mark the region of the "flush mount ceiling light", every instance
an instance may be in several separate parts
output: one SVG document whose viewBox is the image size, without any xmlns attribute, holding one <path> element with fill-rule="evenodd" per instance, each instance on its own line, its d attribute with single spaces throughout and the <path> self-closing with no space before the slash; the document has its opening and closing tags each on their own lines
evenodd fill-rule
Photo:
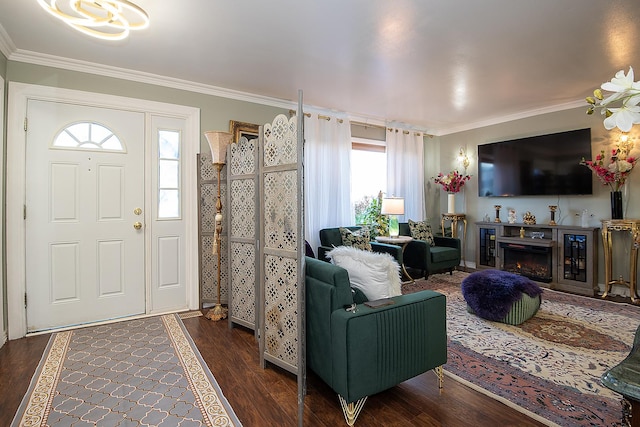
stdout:
<svg viewBox="0 0 640 427">
<path fill-rule="evenodd" d="M 36 0 L 49 13 L 67 24 L 76 30 L 93 37 L 106 40 L 121 40 L 127 37 L 131 30 L 139 30 L 149 27 L 149 18 L 147 13 L 135 4 L 125 0 L 71 0 L 67 2 L 54 0 Z"/>
</svg>

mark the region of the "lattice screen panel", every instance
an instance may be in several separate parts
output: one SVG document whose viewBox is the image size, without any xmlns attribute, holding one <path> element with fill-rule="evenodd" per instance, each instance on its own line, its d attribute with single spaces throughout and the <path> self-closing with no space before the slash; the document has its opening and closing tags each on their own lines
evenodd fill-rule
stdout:
<svg viewBox="0 0 640 427">
<path fill-rule="evenodd" d="M 249 140 L 243 136 L 238 143 L 232 143 L 229 149 L 228 174 L 228 183 L 230 189 L 229 200 L 229 211 L 230 226 L 228 234 L 230 243 L 229 264 L 230 268 L 229 272 L 231 295 L 229 307 L 229 317 L 231 324 L 236 323 L 255 330 L 257 320 L 256 311 L 259 306 L 257 302 L 258 290 L 257 282 L 259 261 L 257 244 L 259 229 L 259 196 L 258 154 L 259 150 L 258 139 Z"/>
<path fill-rule="evenodd" d="M 199 249 L 200 263 L 200 305 L 217 303 L 217 256 L 212 255 L 213 247 L 213 238 L 215 230 L 215 216 L 216 210 L 215 206 L 217 194 L 217 180 L 216 171 L 212 164 L 211 153 L 200 153 L 198 157 L 198 170 L 199 230 L 200 245 Z M 228 247 L 226 235 L 228 234 L 228 215 L 223 215 L 223 220 L 221 258 L 221 303 L 225 305 L 228 301 Z M 227 165 L 221 170 L 221 197 L 223 209 L 226 205 L 227 195 L 226 173 Z"/>
<path fill-rule="evenodd" d="M 262 356 L 264 361 L 268 361 L 299 375 L 299 365 L 304 365 L 304 356 L 300 349 L 303 302 L 301 291 L 304 273 L 301 267 L 301 238 L 303 241 L 301 147 L 298 146 L 297 117 L 290 118 L 279 114 L 272 123 L 264 125 L 261 133 L 263 150 L 260 165 L 260 176 L 262 191 L 262 239 L 261 258 L 263 262 L 261 269 L 261 306 L 264 311 L 261 315 L 261 326 L 263 330 L 261 337 Z"/>
</svg>

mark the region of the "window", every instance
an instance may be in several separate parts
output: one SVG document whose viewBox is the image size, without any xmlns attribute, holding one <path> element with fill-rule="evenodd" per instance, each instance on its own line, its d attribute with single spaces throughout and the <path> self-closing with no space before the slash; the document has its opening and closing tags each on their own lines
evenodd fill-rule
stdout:
<svg viewBox="0 0 640 427">
<path fill-rule="evenodd" d="M 351 161 L 351 179 L 352 185 L 351 194 L 352 202 L 355 206 L 356 218 L 355 217 L 356 224 L 362 224 L 366 208 L 371 204 L 372 199 L 377 198 L 380 192 L 385 193 L 387 182 L 387 166 L 386 145 L 385 141 L 357 138 L 353 138 L 352 144 Z"/>
<path fill-rule="evenodd" d="M 180 205 L 180 149 L 181 135 L 180 131 L 164 130 L 158 131 L 158 219 L 174 219 L 179 218 L 181 214 Z"/>
<path fill-rule="evenodd" d="M 59 132 L 53 141 L 52 147 L 59 149 L 69 149 L 99 151 L 125 152 L 124 146 L 120 139 L 108 128 L 100 124 L 93 122 L 77 122 L 69 125 Z"/>
</svg>

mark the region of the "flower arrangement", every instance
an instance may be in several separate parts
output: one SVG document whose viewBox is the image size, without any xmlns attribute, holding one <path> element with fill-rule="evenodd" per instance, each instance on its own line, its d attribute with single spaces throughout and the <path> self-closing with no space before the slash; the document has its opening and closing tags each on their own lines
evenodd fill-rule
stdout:
<svg viewBox="0 0 640 427">
<path fill-rule="evenodd" d="M 624 70 L 618 71 L 612 79 L 608 82 L 603 83 L 600 88 L 595 90 L 592 97 L 587 97 L 586 100 L 590 105 L 586 114 L 593 114 L 596 108 L 601 108 L 602 115 L 605 115 L 604 125 L 607 130 L 617 127 L 623 132 L 628 132 L 634 124 L 640 124 L 640 81 L 634 83 L 634 75 L 633 68 L 629 67 L 629 72 L 625 75 Z M 602 90 L 613 93 L 606 98 L 604 98 Z M 613 107 L 614 104 L 618 104 L 618 107 Z"/>
<path fill-rule="evenodd" d="M 441 185 L 444 191 L 451 193 L 457 193 L 461 190 L 464 185 L 471 177 L 470 175 L 464 175 L 460 174 L 457 170 L 454 170 L 445 175 L 441 171 L 437 177 L 433 178 L 435 183 Z"/>
<path fill-rule="evenodd" d="M 605 151 L 603 150 L 596 156 L 594 160 L 588 160 L 582 159 L 580 164 L 586 166 L 594 172 L 599 179 L 604 185 L 608 185 L 612 191 L 620 191 L 629 175 L 637 162 L 637 158 L 629 155 L 630 147 L 618 145 L 616 148 L 611 150 L 611 156 L 608 162 L 605 162 Z"/>
</svg>

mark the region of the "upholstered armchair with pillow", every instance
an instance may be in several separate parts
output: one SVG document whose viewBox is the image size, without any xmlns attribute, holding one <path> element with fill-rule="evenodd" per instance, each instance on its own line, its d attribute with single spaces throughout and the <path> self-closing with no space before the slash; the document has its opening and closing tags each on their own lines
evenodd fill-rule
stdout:
<svg viewBox="0 0 640 427">
<path fill-rule="evenodd" d="M 393 289 L 381 289 L 352 292 L 349 271 L 337 265 L 307 257 L 305 266 L 306 288 L 306 320 L 307 366 L 338 394 L 347 424 L 353 426 L 368 396 L 383 391 L 424 372 L 435 369 L 442 387 L 442 365 L 447 362 L 446 299 L 444 295 L 433 291 L 422 291 L 406 295 L 391 296 L 386 305 L 375 308 L 365 305 L 366 293 L 377 292 L 397 294 Z M 350 262 L 370 264 L 369 256 L 380 256 L 384 254 L 368 253 L 363 260 L 357 258 Z M 388 267 L 390 256 L 384 255 L 380 262 Z M 334 253 L 333 256 L 344 257 L 349 253 Z M 353 265 L 362 271 L 362 266 Z"/>
<path fill-rule="evenodd" d="M 399 234 L 413 237 L 413 241 L 409 242 L 405 249 L 403 256 L 404 266 L 411 268 L 416 269 L 421 271 L 425 278 L 430 274 L 438 271 L 447 270 L 451 273 L 461 262 L 461 241 L 457 238 L 434 236 L 428 220 L 422 221 L 415 221 L 409 220 L 409 222 L 399 224 Z"/>
<path fill-rule="evenodd" d="M 326 257 L 326 253 L 339 246 L 351 246 L 375 252 L 384 253 L 389 253 L 402 266 L 403 256 L 401 246 L 379 243 L 371 240 L 367 229 L 357 226 L 350 226 L 348 227 L 340 227 L 321 229 L 319 233 L 320 241 L 320 245 L 317 252 L 317 257 L 319 260 L 328 261 Z"/>
</svg>

